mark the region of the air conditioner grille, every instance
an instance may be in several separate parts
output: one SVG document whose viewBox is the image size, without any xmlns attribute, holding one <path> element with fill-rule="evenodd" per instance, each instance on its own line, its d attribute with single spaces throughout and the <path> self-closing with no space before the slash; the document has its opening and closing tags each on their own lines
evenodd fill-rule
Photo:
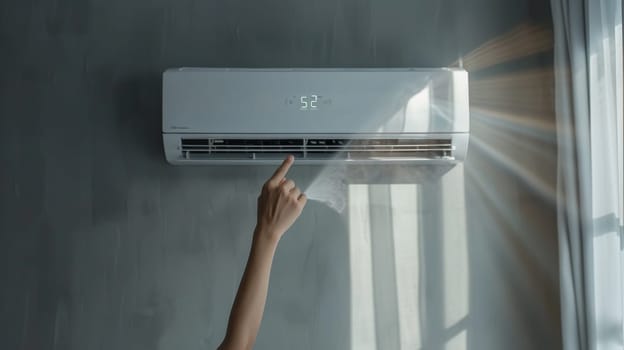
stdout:
<svg viewBox="0 0 624 350">
<path fill-rule="evenodd" d="M 288 154 L 292 154 L 299 158 L 318 159 L 350 159 L 359 160 L 363 159 L 388 158 L 452 159 L 454 148 L 450 139 L 399 139 L 395 138 L 381 139 L 369 139 L 319 138 L 309 139 L 305 138 L 297 139 L 293 138 L 283 139 L 254 139 L 198 138 L 181 138 L 181 157 L 188 159 L 270 159 L 281 158 Z"/>
</svg>

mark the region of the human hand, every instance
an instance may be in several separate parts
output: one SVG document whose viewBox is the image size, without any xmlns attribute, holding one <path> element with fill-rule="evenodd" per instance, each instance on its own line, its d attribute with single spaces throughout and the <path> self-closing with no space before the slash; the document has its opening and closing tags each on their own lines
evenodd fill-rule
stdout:
<svg viewBox="0 0 624 350">
<path fill-rule="evenodd" d="M 307 201 L 306 195 L 299 190 L 295 185 L 294 181 L 285 177 L 294 160 L 293 156 L 289 155 L 275 172 L 271 178 L 265 183 L 258 199 L 258 206 L 256 234 L 270 239 L 272 241 L 277 243 L 281 237 L 296 220 L 301 213 Z"/>
</svg>

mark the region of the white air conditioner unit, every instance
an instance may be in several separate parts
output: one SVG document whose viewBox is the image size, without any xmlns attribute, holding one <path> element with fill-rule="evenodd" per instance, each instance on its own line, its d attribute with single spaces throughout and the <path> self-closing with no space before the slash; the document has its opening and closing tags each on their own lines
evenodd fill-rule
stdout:
<svg viewBox="0 0 624 350">
<path fill-rule="evenodd" d="M 455 69 L 248 69 L 180 68 L 165 71 L 163 75 L 163 141 L 167 161 L 175 165 L 198 164 L 273 164 L 281 162 L 287 154 L 293 154 L 299 163 L 315 164 L 333 162 L 374 163 L 386 162 L 450 164 L 463 161 L 466 155 L 469 136 L 468 72 Z"/>
</svg>

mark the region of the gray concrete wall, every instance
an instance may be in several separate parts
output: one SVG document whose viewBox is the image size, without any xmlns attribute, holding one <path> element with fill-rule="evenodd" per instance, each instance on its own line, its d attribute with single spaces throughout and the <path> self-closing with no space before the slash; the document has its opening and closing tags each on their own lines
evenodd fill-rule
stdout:
<svg viewBox="0 0 624 350">
<path fill-rule="evenodd" d="M 531 51 L 523 46 L 549 39 L 548 31 L 524 31 L 504 37 L 520 25 L 549 27 L 548 2 L 518 0 L 426 1 L 211 1 L 177 0 L 48 1 L 16 0 L 0 3 L 0 155 L 0 348 L 8 349 L 215 349 L 224 334 L 228 312 L 248 253 L 258 190 L 272 169 L 264 167 L 173 168 L 164 163 L 160 138 L 160 71 L 173 66 L 312 67 L 411 67 L 448 66 L 463 56 L 471 73 L 472 137 L 468 161 L 437 178 L 422 168 L 387 168 L 381 173 L 350 172 L 341 193 L 349 204 L 340 214 L 320 203 L 312 201 L 280 245 L 275 261 L 265 317 L 257 343 L 257 349 L 382 349 L 422 347 L 428 349 L 560 349 L 556 216 L 552 194 L 556 171 L 556 150 L 553 130 L 551 53 L 546 49 Z M 296 167 L 290 176 L 304 187 L 324 173 L 318 168 Z"/>
</svg>

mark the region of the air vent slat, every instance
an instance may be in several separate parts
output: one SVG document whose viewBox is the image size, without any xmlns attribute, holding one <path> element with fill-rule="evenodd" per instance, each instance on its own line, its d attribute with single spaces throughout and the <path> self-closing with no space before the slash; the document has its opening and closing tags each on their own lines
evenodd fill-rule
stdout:
<svg viewBox="0 0 624 350">
<path fill-rule="evenodd" d="M 434 159 L 452 159 L 454 148 L 451 139 L 332 139 L 239 139 L 181 138 L 181 155 L 187 158 L 199 157 L 203 159 L 273 159 L 282 158 L 287 154 L 292 154 L 299 158 L 320 159 L 366 159 L 387 158 L 392 159 L 403 158 Z"/>
<path fill-rule="evenodd" d="M 352 145 L 348 144 L 343 146 L 320 146 L 306 145 L 305 148 L 308 149 L 344 149 L 348 148 L 353 149 L 373 149 L 396 148 L 433 148 L 448 147 L 452 144 L 416 144 L 412 145 L 408 144 L 398 145 Z M 230 145 L 224 146 L 215 144 L 212 148 L 248 148 L 271 149 L 281 149 L 287 147 L 293 147 L 291 146 L 265 146 L 243 145 Z M 184 147 L 191 148 L 202 148 L 207 146 L 201 145 L 190 145 Z M 300 145 L 295 147 L 301 147 Z"/>
</svg>

